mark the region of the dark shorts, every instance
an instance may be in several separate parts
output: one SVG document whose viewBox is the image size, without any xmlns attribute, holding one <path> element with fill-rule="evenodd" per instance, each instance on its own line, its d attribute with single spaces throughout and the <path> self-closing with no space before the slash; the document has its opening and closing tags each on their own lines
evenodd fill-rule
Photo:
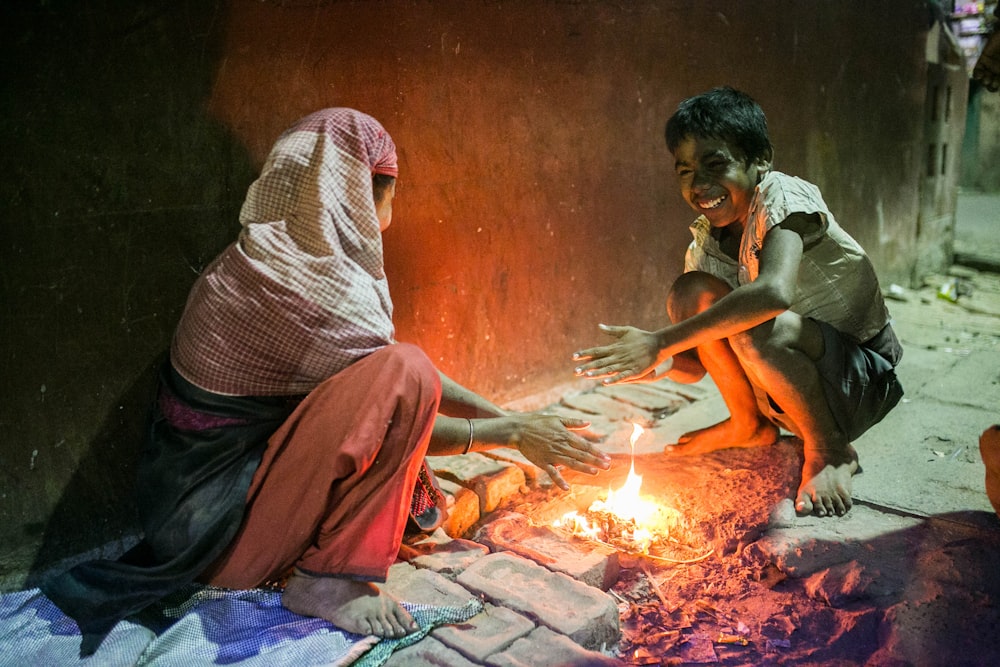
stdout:
<svg viewBox="0 0 1000 667">
<path fill-rule="evenodd" d="M 824 354 L 817 364 L 828 404 L 838 425 L 852 442 L 883 418 L 901 399 L 903 391 L 894 370 L 902 355 L 902 349 L 889 324 L 871 340 L 859 344 L 851 340 L 829 324 L 814 320 L 820 327 L 824 340 Z M 797 431 L 777 405 L 768 396 L 765 414 L 774 421 L 792 431 Z"/>
</svg>

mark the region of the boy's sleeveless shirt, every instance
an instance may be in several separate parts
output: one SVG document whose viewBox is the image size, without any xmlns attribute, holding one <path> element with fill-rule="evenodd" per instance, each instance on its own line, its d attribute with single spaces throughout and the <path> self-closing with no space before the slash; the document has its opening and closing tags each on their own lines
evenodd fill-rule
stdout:
<svg viewBox="0 0 1000 667">
<path fill-rule="evenodd" d="M 695 238 L 688 250 L 685 260 L 685 271 L 700 270 L 710 272 L 733 286 L 754 281 L 759 273 L 759 255 L 766 232 L 794 213 L 818 213 L 823 223 L 816 233 L 804 239 L 804 250 L 799 272 L 797 294 L 790 311 L 828 323 L 858 342 L 864 342 L 876 335 L 888 323 L 889 317 L 874 268 L 861 246 L 839 226 L 815 184 L 773 170 L 767 174 L 757 186 L 742 239 L 739 262 L 734 261 L 723 253 L 712 236 L 709 222 L 702 216 L 690 226 Z"/>
</svg>

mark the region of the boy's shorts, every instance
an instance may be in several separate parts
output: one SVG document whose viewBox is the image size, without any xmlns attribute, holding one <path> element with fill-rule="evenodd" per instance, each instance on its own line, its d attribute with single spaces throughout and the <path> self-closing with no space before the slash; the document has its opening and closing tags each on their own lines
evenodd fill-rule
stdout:
<svg viewBox="0 0 1000 667">
<path fill-rule="evenodd" d="M 860 344 L 853 342 L 832 326 L 824 322 L 813 320 L 820 326 L 824 339 L 825 348 L 823 357 L 817 363 L 828 405 L 838 425 L 849 440 L 853 441 L 878 422 L 898 403 L 904 393 L 895 373 L 894 367 L 902 356 L 902 349 L 890 325 L 870 340 Z M 758 402 L 764 414 L 777 423 L 793 432 L 798 430 L 769 396 L 758 390 Z"/>
</svg>

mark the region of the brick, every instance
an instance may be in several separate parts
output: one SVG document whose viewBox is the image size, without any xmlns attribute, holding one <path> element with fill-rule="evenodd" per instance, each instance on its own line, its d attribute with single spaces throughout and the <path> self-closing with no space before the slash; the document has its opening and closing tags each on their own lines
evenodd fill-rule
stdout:
<svg viewBox="0 0 1000 667">
<path fill-rule="evenodd" d="M 457 582 L 473 593 L 482 595 L 495 604 L 509 608 L 568 637 L 585 648 L 597 648 L 617 640 L 619 633 L 618 609 L 613 598 L 600 590 L 577 581 L 562 573 L 554 572 L 509 552 L 499 552 L 479 559 L 457 577 Z"/>
<path fill-rule="evenodd" d="M 432 630 L 432 636 L 471 660 L 481 663 L 495 653 L 505 650 L 517 640 L 531 633 L 536 627 L 534 623 L 525 617 L 509 609 L 488 604 L 484 612 L 477 615 L 465 623 L 441 626 Z"/>
<path fill-rule="evenodd" d="M 636 421 L 643 425 L 652 424 L 652 414 L 634 405 L 616 400 L 608 396 L 595 393 L 585 393 L 564 398 L 562 402 L 568 407 L 593 415 L 599 415 L 612 420 L 619 421 L 623 420 Z"/>
<path fill-rule="evenodd" d="M 473 491 L 447 479 L 438 479 L 439 485 L 448 499 L 448 516 L 442 525 L 446 534 L 452 537 L 462 537 L 481 518 L 479 496 Z"/>
<path fill-rule="evenodd" d="M 655 418 L 660 419 L 675 412 L 689 403 L 688 399 L 657 384 L 625 384 L 621 385 L 598 386 L 594 392 L 635 406 L 655 416 Z"/>
<path fill-rule="evenodd" d="M 603 415 L 590 412 L 586 412 L 572 408 L 563 404 L 555 404 L 544 409 L 542 412 L 564 418 L 581 420 L 590 423 L 589 430 L 598 436 L 602 437 L 616 428 L 615 422 Z"/>
<path fill-rule="evenodd" d="M 511 448 L 496 448 L 482 452 L 483 456 L 505 463 L 514 465 L 521 469 L 525 476 L 526 482 L 529 486 L 537 486 L 550 487 L 554 484 L 546 473 L 526 458 L 519 450 Z"/>
<path fill-rule="evenodd" d="M 510 551 L 556 572 L 561 572 L 576 580 L 605 591 L 616 583 L 619 572 L 619 560 L 617 550 L 602 544 L 573 541 L 549 527 L 532 525 L 525 516 L 511 512 L 502 515 L 481 528 L 475 536 L 476 541 L 489 547 L 493 551 Z"/>
<path fill-rule="evenodd" d="M 517 466 L 500 462 L 477 453 L 457 456 L 428 457 L 428 462 L 437 475 L 472 490 L 479 497 L 481 514 L 489 513 L 496 509 L 502 501 L 511 496 L 519 493 L 526 483 L 524 474 Z"/>
<path fill-rule="evenodd" d="M 492 667 L 611 667 L 626 664 L 619 660 L 595 651 L 586 650 L 566 637 L 558 634 L 545 627 L 539 627 L 528 636 L 517 641 L 510 648 L 487 659 L 485 663 Z"/>
<path fill-rule="evenodd" d="M 400 601 L 441 606 L 462 606 L 474 597 L 463 587 L 432 570 L 418 569 L 407 563 L 397 563 L 390 567 L 386 582 L 380 587 Z"/>
<path fill-rule="evenodd" d="M 387 667 L 477 667 L 477 663 L 472 662 L 453 649 L 430 637 L 427 637 L 408 647 L 395 651 L 383 665 Z"/>
<path fill-rule="evenodd" d="M 437 573 L 452 581 L 473 562 L 489 553 L 489 548 L 468 540 L 451 538 L 440 528 L 433 533 L 415 538 L 408 538 L 400 547 L 400 557 L 418 569 L 427 569 Z"/>
<path fill-rule="evenodd" d="M 600 449 L 610 455 L 619 454 L 630 455 L 634 452 L 630 441 L 633 433 L 633 423 L 629 421 L 617 423 L 615 430 L 607 435 L 600 445 Z M 635 447 L 635 454 L 639 454 L 650 450 L 657 453 L 663 452 L 663 444 L 651 445 L 656 438 L 655 431 L 647 428 L 637 441 Z"/>
</svg>

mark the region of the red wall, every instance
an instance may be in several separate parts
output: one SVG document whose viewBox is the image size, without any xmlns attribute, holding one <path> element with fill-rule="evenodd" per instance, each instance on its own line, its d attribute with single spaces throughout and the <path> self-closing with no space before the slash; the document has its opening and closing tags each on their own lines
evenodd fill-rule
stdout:
<svg viewBox="0 0 1000 667">
<path fill-rule="evenodd" d="M 419 343 L 447 374 L 503 403 L 571 380 L 572 350 L 599 342 L 597 322 L 660 325 L 667 288 L 680 269 L 692 213 L 677 195 L 662 137 L 663 123 L 682 98 L 724 83 L 743 88 L 759 99 L 770 118 L 778 168 L 818 182 L 842 224 L 868 248 L 885 279 L 905 283 L 913 270 L 922 145 L 927 17 L 924 0 L 805 2 L 800 0 L 720 1 L 406 0 L 196 0 L 83 3 L 60 0 L 4 7 L 5 94 L 0 95 L 0 201 L 4 223 L 0 269 L 0 334 L 3 338 L 0 459 L 0 583 L 74 552 L 104 544 L 133 531 L 132 478 L 140 428 L 157 357 L 164 351 L 196 273 L 235 235 L 241 199 L 274 138 L 295 119 L 322 106 L 351 105 L 380 118 L 400 147 L 401 169 L 393 225 L 384 236 L 399 339 Z"/>
</svg>

